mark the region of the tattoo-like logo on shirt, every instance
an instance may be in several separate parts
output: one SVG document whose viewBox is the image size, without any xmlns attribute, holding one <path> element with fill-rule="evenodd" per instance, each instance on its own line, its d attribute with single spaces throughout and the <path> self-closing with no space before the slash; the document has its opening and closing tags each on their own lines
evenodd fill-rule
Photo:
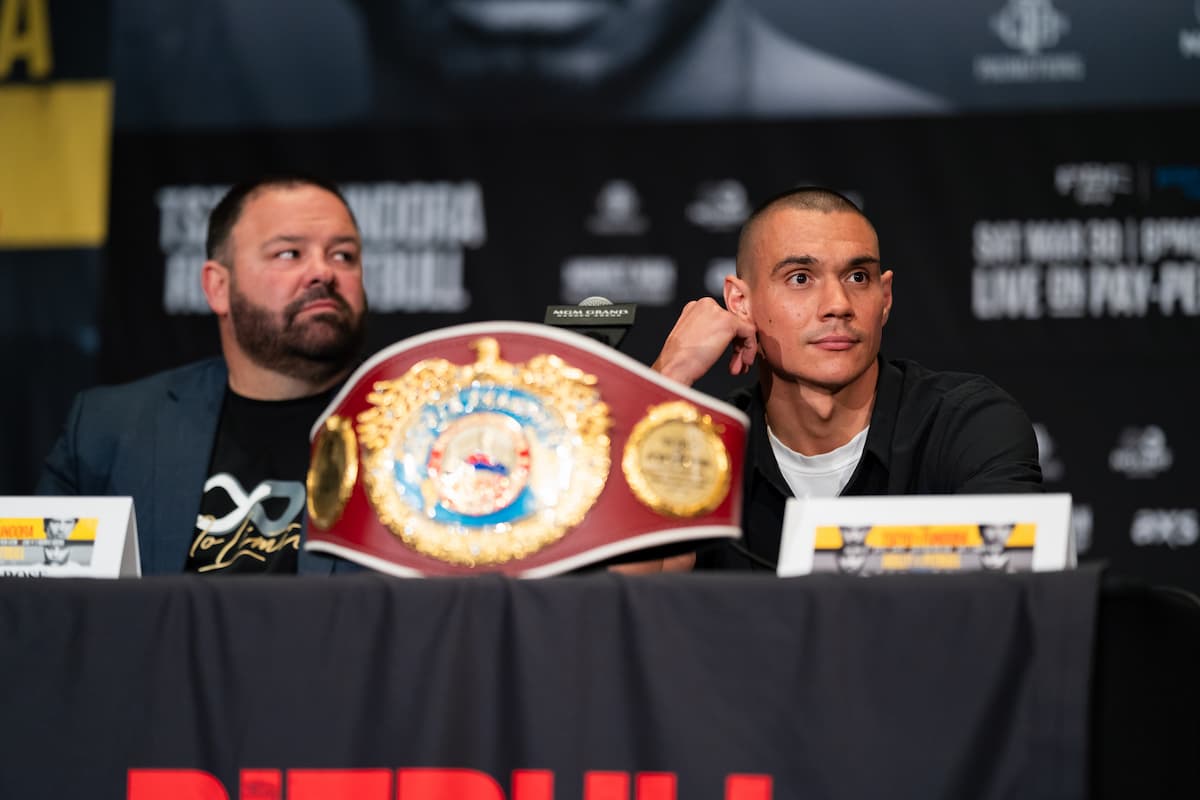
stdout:
<svg viewBox="0 0 1200 800">
<path fill-rule="evenodd" d="M 204 486 L 205 496 L 214 491 L 222 491 L 234 507 L 221 517 L 205 514 L 197 515 L 196 532 L 188 557 L 206 562 L 197 570 L 203 572 L 224 569 L 242 557 L 264 562 L 287 547 L 298 551 L 301 525 L 299 519 L 305 504 L 305 488 L 301 482 L 267 480 L 260 483 L 248 494 L 235 477 L 225 472 L 209 477 Z M 263 504 L 273 499 L 286 502 L 282 511 L 272 517 Z"/>
</svg>

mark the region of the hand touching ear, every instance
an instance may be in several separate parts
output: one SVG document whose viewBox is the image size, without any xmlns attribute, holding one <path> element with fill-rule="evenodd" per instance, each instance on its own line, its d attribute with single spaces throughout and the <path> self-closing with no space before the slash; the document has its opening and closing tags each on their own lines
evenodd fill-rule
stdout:
<svg viewBox="0 0 1200 800">
<path fill-rule="evenodd" d="M 729 366 L 731 375 L 745 375 L 754 364 L 757 353 L 756 329 L 752 323 L 726 310 L 710 297 L 688 302 L 674 326 L 653 366 L 657 372 L 689 386 L 700 378 L 718 361 L 729 346 L 734 346 Z"/>
</svg>

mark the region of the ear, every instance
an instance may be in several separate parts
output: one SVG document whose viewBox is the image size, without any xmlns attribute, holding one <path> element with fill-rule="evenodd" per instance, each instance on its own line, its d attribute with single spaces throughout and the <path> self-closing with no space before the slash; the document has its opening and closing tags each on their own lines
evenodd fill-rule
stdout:
<svg viewBox="0 0 1200 800">
<path fill-rule="evenodd" d="M 750 319 L 750 310 L 749 287 L 745 281 L 733 274 L 725 276 L 724 289 L 724 296 L 726 309 L 740 318 L 745 319 Z"/>
<path fill-rule="evenodd" d="M 884 299 L 882 318 L 883 325 L 888 320 L 893 301 L 893 293 L 892 289 L 893 281 L 893 272 L 890 269 L 881 275 L 881 283 Z"/>
<path fill-rule="evenodd" d="M 229 313 L 230 301 L 230 273 L 227 267 L 214 260 L 207 260 L 202 267 L 201 279 L 202 287 L 208 303 L 213 312 L 219 317 L 225 316 Z"/>
</svg>

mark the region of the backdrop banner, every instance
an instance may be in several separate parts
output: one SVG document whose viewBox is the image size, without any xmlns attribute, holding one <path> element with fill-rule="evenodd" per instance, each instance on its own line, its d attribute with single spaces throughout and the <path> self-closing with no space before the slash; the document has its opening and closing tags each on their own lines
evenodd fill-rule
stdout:
<svg viewBox="0 0 1200 800">
<path fill-rule="evenodd" d="M 699 296 L 720 296 L 724 276 L 732 271 L 737 229 L 754 203 L 784 186 L 815 181 L 857 198 L 879 230 L 884 266 L 895 271 L 895 306 L 884 339 L 884 355 L 914 358 L 931 367 L 982 372 L 1012 393 L 1027 408 L 1038 433 L 1046 487 L 1075 497 L 1074 524 L 1084 558 L 1111 560 L 1113 568 L 1200 589 L 1200 512 L 1188 478 L 1200 469 L 1188 377 L 1200 351 L 1200 160 L 1196 155 L 1200 111 L 1118 113 L 685 124 L 509 124 L 186 135 L 117 133 L 112 220 L 103 310 L 101 374 L 105 382 L 129 379 L 217 351 L 216 328 L 198 284 L 207 212 L 227 185 L 263 170 L 294 169 L 328 175 L 341 184 L 357 216 L 365 241 L 365 277 L 371 309 L 368 354 L 411 335 L 454 324 L 488 320 L 542 321 L 548 305 L 573 304 L 594 295 L 638 305 L 636 322 L 620 350 L 650 364 L 684 303 Z M 734 385 L 718 366 L 698 387 L 721 397 Z"/>
<path fill-rule="evenodd" d="M 0 342 L 0 373 L 8 390 L 0 394 L 0 494 L 26 494 L 32 491 L 41 462 L 60 430 L 74 393 L 96 382 L 97 320 L 104 243 L 108 221 L 109 181 L 114 84 L 110 67 L 111 0 L 0 0 Z"/>
</svg>

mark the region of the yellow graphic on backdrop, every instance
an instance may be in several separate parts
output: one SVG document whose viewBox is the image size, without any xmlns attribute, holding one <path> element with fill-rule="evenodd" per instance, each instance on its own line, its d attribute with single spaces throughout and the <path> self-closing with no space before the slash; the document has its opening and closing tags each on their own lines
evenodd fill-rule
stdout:
<svg viewBox="0 0 1200 800">
<path fill-rule="evenodd" d="M 48 78 L 53 68 L 53 57 L 49 19 L 48 0 L 0 0 L 0 80 L 8 79 L 17 61 L 24 61 L 29 77 L 33 79 Z"/>
<path fill-rule="evenodd" d="M 113 82 L 99 79 L 53 81 L 54 58 L 49 0 L 0 0 L 0 249 L 97 247 L 104 243 L 107 226 Z M 23 65 L 26 80 L 12 81 L 18 65 Z"/>
</svg>

